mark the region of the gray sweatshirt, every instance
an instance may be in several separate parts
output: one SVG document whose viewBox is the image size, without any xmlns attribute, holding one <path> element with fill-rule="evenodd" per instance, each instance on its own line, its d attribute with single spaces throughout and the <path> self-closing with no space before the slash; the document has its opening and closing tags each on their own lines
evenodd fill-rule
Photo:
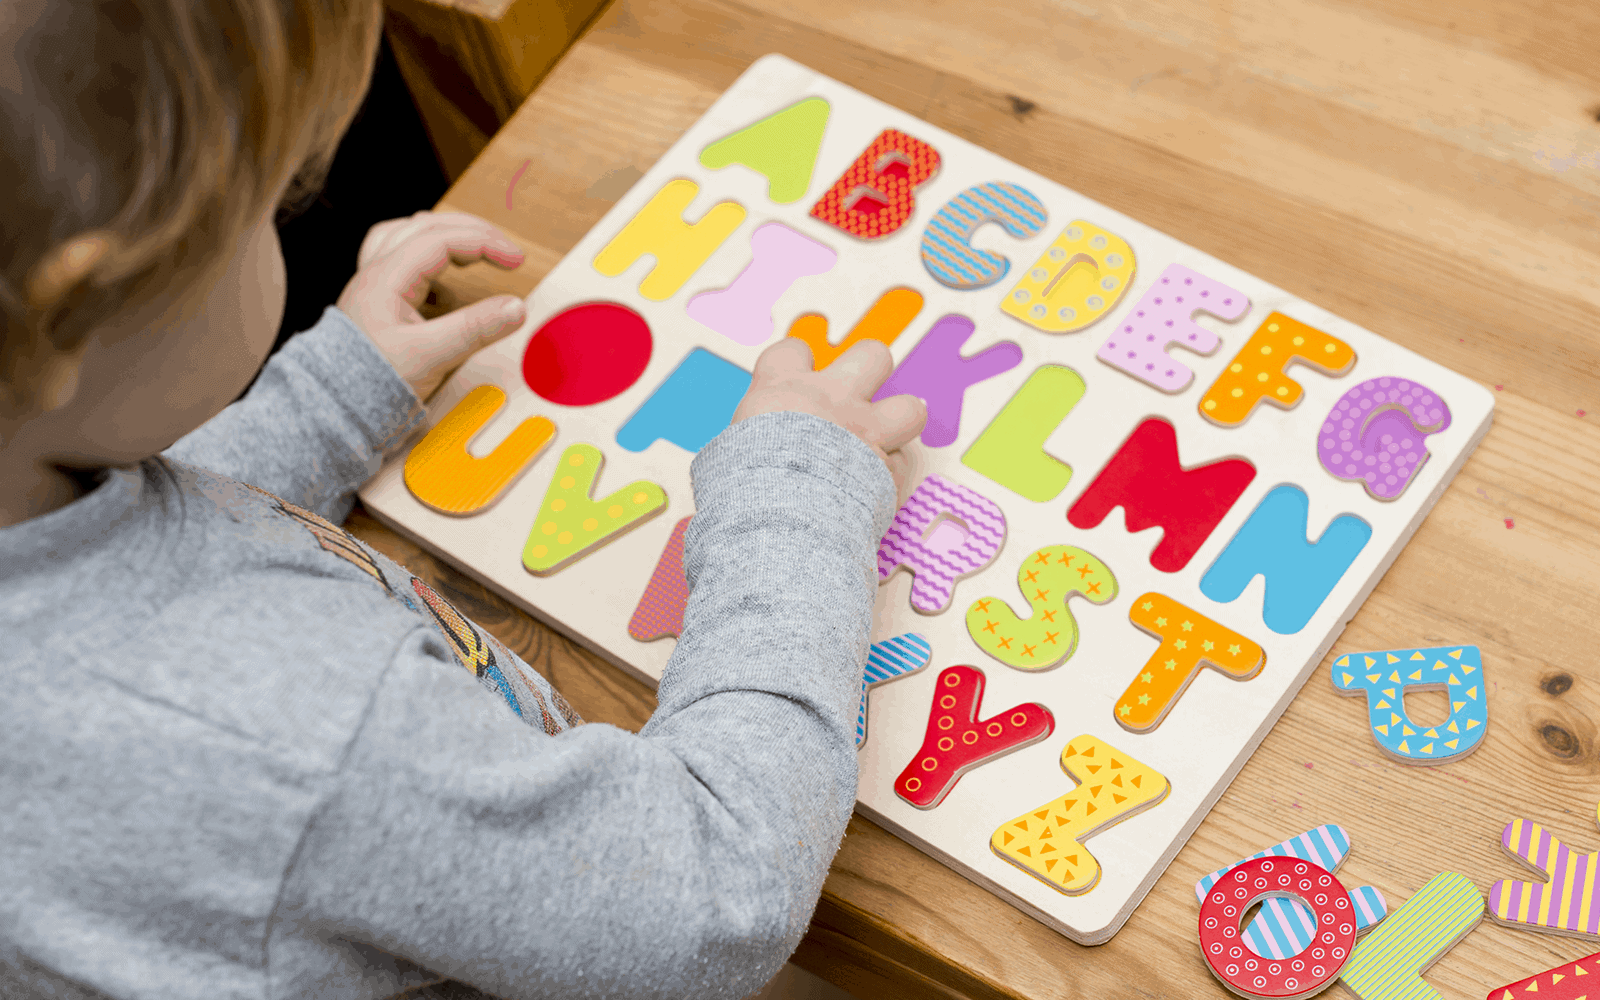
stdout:
<svg viewBox="0 0 1600 1000">
<path fill-rule="evenodd" d="M 133 467 L 113 468 L 78 502 L 0 532 L 0 997 L 229 998 L 369 998 L 449 977 L 506 997 L 744 997 L 775 973 L 803 935 L 855 799 L 854 720 L 875 592 L 874 548 L 895 508 L 886 466 L 851 434 L 813 416 L 771 413 L 729 428 L 693 459 L 694 515 L 684 559 L 691 590 L 683 635 L 659 685 L 659 709 L 639 734 L 579 720 L 542 678 L 409 573 L 338 529 L 358 486 L 421 425 L 421 404 L 364 335 L 334 308 L 272 358 L 247 396 L 162 454 Z"/>
</svg>

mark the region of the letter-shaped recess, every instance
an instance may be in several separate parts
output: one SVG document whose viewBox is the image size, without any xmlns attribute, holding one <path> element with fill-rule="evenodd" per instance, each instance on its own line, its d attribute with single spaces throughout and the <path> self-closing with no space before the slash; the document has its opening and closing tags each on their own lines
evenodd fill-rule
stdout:
<svg viewBox="0 0 1600 1000">
<path fill-rule="evenodd" d="M 1589 1000 L 1590 994 L 1595 993 L 1595 979 L 1589 978 L 1600 973 L 1600 952 L 1491 990 L 1487 1000 L 1521 1000 L 1526 997 L 1534 997 L 1538 1000 Z"/>
<path fill-rule="evenodd" d="M 1479 924 L 1484 912 L 1484 898 L 1471 880 L 1452 872 L 1443 872 L 1432 879 L 1378 927 L 1357 942 L 1340 974 L 1343 986 L 1359 1000 L 1444 1000 L 1443 995 L 1420 978 L 1422 973 Z"/>
<path fill-rule="evenodd" d="M 931 146 L 896 129 L 887 129 L 880 133 L 811 209 L 811 216 L 862 239 L 879 239 L 898 231 L 915 211 L 914 190 L 935 176 L 941 165 L 940 154 Z"/>
<path fill-rule="evenodd" d="M 1343 395 L 1330 412 L 1318 435 L 1318 456 L 1324 468 L 1338 479 L 1361 481 L 1370 497 L 1387 502 L 1400 496 L 1430 456 L 1423 443 L 1426 436 L 1447 430 L 1451 422 L 1450 410 L 1438 394 L 1417 382 L 1384 376 L 1364 382 Z"/>
<path fill-rule="evenodd" d="M 1069 896 L 1083 894 L 1094 888 L 1100 877 L 1101 865 L 1083 843 L 1090 837 L 1163 801 L 1171 787 L 1166 776 L 1092 735 L 1081 734 L 1069 742 L 1061 754 L 1061 768 L 1076 785 L 1071 791 L 998 827 L 991 836 L 991 849 L 1000 857 Z"/>
<path fill-rule="evenodd" d="M 593 302 L 570 307 L 545 322 L 529 341 L 522 360 L 523 377 L 527 386 L 544 399 L 562 405 L 586 407 L 613 398 L 632 386 L 647 368 L 654 342 L 647 321 L 633 310 L 614 302 Z"/>
<path fill-rule="evenodd" d="M 1286 374 L 1288 365 L 1297 362 L 1331 377 L 1343 376 L 1349 372 L 1356 360 L 1355 352 L 1346 342 L 1277 312 L 1272 312 L 1203 396 L 1199 405 L 1201 415 L 1220 426 L 1231 427 L 1242 425 L 1263 399 L 1282 409 L 1292 409 L 1303 398 L 1303 387 Z"/>
<path fill-rule="evenodd" d="M 962 463 L 997 483 L 1035 502 L 1050 501 L 1064 489 L 1073 473 L 1070 466 L 1043 451 L 1045 442 L 1084 395 L 1085 383 L 1076 371 L 1065 366 L 1043 365 L 1035 371 L 962 457 Z"/>
<path fill-rule="evenodd" d="M 749 372 L 701 348 L 695 348 L 618 431 L 616 441 L 624 449 L 635 452 L 643 451 L 658 439 L 664 439 L 690 452 L 697 452 L 728 426 L 751 381 Z"/>
<path fill-rule="evenodd" d="M 668 501 L 660 485 L 646 480 L 634 481 L 602 499 L 594 499 L 590 496 L 604 459 L 598 448 L 588 444 L 573 444 L 563 452 L 523 550 L 523 564 L 529 572 L 540 576 L 552 574 L 665 510 Z"/>
<path fill-rule="evenodd" d="M 1272 898 L 1263 902 L 1260 913 L 1240 934 L 1241 941 L 1255 956 L 1276 960 L 1289 960 L 1312 945 L 1317 925 L 1312 909 L 1299 901 L 1288 898 Z M 1331 874 L 1336 874 L 1346 859 L 1351 845 L 1347 831 L 1337 824 L 1325 824 L 1220 869 L 1199 880 L 1195 887 L 1197 898 L 1203 904 L 1209 892 L 1224 876 L 1246 862 L 1262 858 L 1281 857 L 1313 862 Z M 1349 891 L 1348 898 L 1355 921 L 1355 932 L 1359 936 L 1383 920 L 1387 912 L 1386 900 L 1374 886 L 1363 886 Z"/>
<path fill-rule="evenodd" d="M 696 223 L 685 223 L 683 214 L 699 192 L 696 182 L 680 178 L 668 182 L 595 257 L 593 265 L 598 272 L 609 277 L 620 275 L 644 255 L 652 255 L 656 262 L 639 286 L 639 293 L 646 299 L 661 301 L 674 295 L 744 220 L 747 211 L 735 202 L 725 201 L 716 204 Z"/>
<path fill-rule="evenodd" d="M 913 609 L 923 614 L 940 614 L 949 607 L 957 580 L 986 568 L 996 557 L 1005 539 L 1006 523 L 1002 510 L 984 495 L 932 473 L 915 488 L 896 513 L 879 546 L 877 557 L 880 584 L 902 567 L 915 575 L 910 598 Z M 965 529 L 965 533 L 941 530 L 952 520 Z"/>
<path fill-rule="evenodd" d="M 1229 872 L 1201 902 L 1198 931 L 1201 950 L 1213 975 L 1234 993 L 1252 1000 L 1310 997 L 1334 981 L 1356 942 L 1356 928 L 1349 893 L 1334 875 L 1313 862 L 1269 857 L 1246 861 Z M 1259 958 L 1246 949 L 1239 930 L 1240 919 L 1256 904 L 1288 899 L 1312 912 L 1315 942 L 1303 957 L 1298 955 L 1287 961 Z"/>
<path fill-rule="evenodd" d="M 777 204 L 789 204 L 803 197 L 808 187 L 830 112 L 829 103 L 821 98 L 811 96 L 705 147 L 699 158 L 701 165 L 716 171 L 734 163 L 741 164 L 768 178 L 768 198 Z"/>
<path fill-rule="evenodd" d="M 1179 393 L 1194 379 L 1192 370 L 1166 353 L 1174 343 L 1203 356 L 1213 353 L 1221 342 L 1219 336 L 1194 322 L 1194 315 L 1202 311 L 1229 322 L 1242 318 L 1251 306 L 1247 295 L 1179 264 L 1169 265 L 1099 349 L 1097 358 L 1166 393 Z"/>
<path fill-rule="evenodd" d="M 990 222 L 998 223 L 1009 235 L 1021 240 L 1030 239 L 1042 229 L 1047 219 L 1046 207 L 1032 193 L 1016 184 L 992 182 L 970 188 L 954 198 L 936 213 L 924 232 L 921 248 L 922 261 L 931 275 L 942 284 L 955 289 L 972 290 L 985 287 L 1001 280 L 1009 271 L 1010 263 L 1003 255 L 971 247 L 971 238 L 980 227 Z"/>
<path fill-rule="evenodd" d="M 1135 600 L 1128 613 L 1131 623 L 1162 641 L 1117 703 L 1114 714 L 1120 726 L 1134 733 L 1148 733 L 1158 727 L 1203 666 L 1208 665 L 1236 681 L 1250 680 L 1266 665 L 1263 647 L 1162 594 L 1150 592 Z"/>
<path fill-rule="evenodd" d="M 1021 620 L 1002 599 L 988 596 L 973 603 L 966 615 L 967 632 L 980 649 L 1006 665 L 1025 671 L 1038 671 L 1056 666 L 1073 656 L 1079 629 L 1067 602 L 1074 594 L 1100 606 L 1115 598 L 1118 587 L 1113 573 L 1102 561 L 1081 548 L 1055 544 L 1033 552 L 1023 562 L 1018 574 L 1018 585 L 1031 607 L 1031 617 Z"/>
<path fill-rule="evenodd" d="M 404 482 L 411 493 L 422 503 L 441 513 L 462 515 L 478 513 L 493 504 L 516 478 L 527 469 L 555 436 L 556 426 L 543 416 L 526 419 L 488 455 L 480 459 L 468 454 L 467 445 L 506 403 L 505 391 L 488 384 L 475 387 L 412 449 L 404 464 Z"/>
<path fill-rule="evenodd" d="M 777 300 L 798 278 L 825 273 L 832 268 L 838 256 L 833 250 L 777 222 L 769 222 L 755 229 L 751 237 L 752 260 L 727 288 L 697 294 L 685 306 L 689 316 L 739 344 L 753 346 L 766 342 L 774 333 L 772 311 Z"/>
<path fill-rule="evenodd" d="M 1081 219 L 1071 223 L 1034 263 L 1002 301 L 1001 311 L 1046 333 L 1068 333 L 1084 329 L 1108 313 L 1121 300 L 1131 286 L 1137 262 L 1130 246 L 1121 237 Z"/>
<path fill-rule="evenodd" d="M 1281 485 L 1267 495 L 1201 579 L 1201 592 L 1213 601 L 1225 604 L 1237 599 L 1256 574 L 1266 577 L 1263 622 L 1277 634 L 1293 634 L 1305 627 L 1370 539 L 1373 530 L 1367 522 L 1350 514 L 1337 516 L 1315 544 L 1307 539 L 1309 505 L 1305 492 L 1294 485 Z"/>
<path fill-rule="evenodd" d="M 1153 568 L 1172 574 L 1185 567 L 1256 475 L 1254 465 L 1242 459 L 1227 459 L 1188 469 L 1180 467 L 1175 431 L 1169 422 L 1153 417 L 1140 424 L 1068 511 L 1068 522 L 1081 529 L 1097 527 L 1114 508 L 1122 505 L 1128 531 L 1136 533 L 1157 525 L 1164 531 L 1149 560 Z"/>
<path fill-rule="evenodd" d="M 1461 759 L 1481 745 L 1488 721 L 1487 691 L 1484 685 L 1480 650 L 1475 646 L 1446 646 L 1346 654 L 1332 664 L 1332 678 L 1335 689 L 1344 695 L 1367 697 L 1373 737 L 1384 752 L 1405 763 L 1438 764 Z M 1446 724 L 1438 726 L 1417 726 L 1407 715 L 1403 694 L 1416 690 L 1445 690 L 1452 706 Z"/>
<path fill-rule="evenodd" d="M 689 589 L 683 565 L 684 536 L 693 517 L 684 517 L 677 522 L 661 555 L 644 592 L 628 624 L 628 632 L 631 637 L 641 642 L 654 640 L 665 636 L 680 636 Z"/>
<path fill-rule="evenodd" d="M 925 298 L 918 292 L 905 286 L 887 290 L 869 309 L 838 345 L 828 342 L 828 320 L 820 314 L 810 313 L 798 317 L 791 325 L 787 336 L 801 340 L 811 348 L 814 370 L 822 370 L 860 340 L 878 340 L 887 346 L 893 343 L 922 308 Z"/>
<path fill-rule="evenodd" d="M 925 636 L 918 633 L 907 633 L 869 645 L 867 661 L 863 677 L 856 729 L 856 745 L 858 750 L 867 740 L 868 694 L 870 689 L 921 671 L 931 660 L 931 645 Z"/>
<path fill-rule="evenodd" d="M 1035 703 L 1020 704 L 981 721 L 979 717 L 985 683 L 984 673 L 973 666 L 959 665 L 944 669 L 937 679 L 924 743 L 893 784 L 897 795 L 919 809 L 932 809 L 940 804 L 965 772 L 1048 737 L 1054 729 L 1054 717 L 1045 706 Z"/>
<path fill-rule="evenodd" d="M 1583 853 L 1566 845 L 1538 823 L 1518 818 L 1505 826 L 1500 846 L 1508 855 L 1547 877 L 1546 883 L 1504 879 L 1493 884 L 1489 894 L 1489 914 L 1496 923 L 1527 930 L 1593 938 L 1600 937 L 1600 868 L 1600 853 Z"/>
<path fill-rule="evenodd" d="M 1022 349 L 1011 342 L 1000 342 L 969 358 L 961 355 L 961 348 L 976 330 L 972 320 L 957 314 L 950 314 L 938 319 L 872 398 L 876 401 L 903 394 L 920 397 L 927 405 L 927 424 L 921 436 L 922 443 L 930 447 L 940 447 L 953 443 L 958 436 L 965 389 L 972 385 L 1004 373 L 1021 362 Z"/>
</svg>

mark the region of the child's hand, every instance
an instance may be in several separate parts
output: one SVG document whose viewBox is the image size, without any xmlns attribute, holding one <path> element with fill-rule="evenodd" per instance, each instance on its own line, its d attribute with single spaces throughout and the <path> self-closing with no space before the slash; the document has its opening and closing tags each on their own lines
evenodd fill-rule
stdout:
<svg viewBox="0 0 1600 1000">
<path fill-rule="evenodd" d="M 376 345 L 420 399 L 426 399 L 460 363 L 477 350 L 520 327 L 525 317 L 525 303 L 514 296 L 494 296 L 426 322 L 416 308 L 427 297 L 431 279 L 443 272 L 449 263 L 466 264 L 482 259 L 502 268 L 516 268 L 523 260 L 523 252 L 496 227 L 470 214 L 420 212 L 408 218 L 385 221 L 370 228 L 358 253 L 358 269 L 336 303 Z"/>
<path fill-rule="evenodd" d="M 733 423 L 767 412 L 794 411 L 818 415 L 855 435 L 884 458 L 900 489 L 909 464 L 899 449 L 920 434 L 926 422 L 926 406 L 919 398 L 903 395 L 872 403 L 871 397 L 894 370 L 889 348 L 877 340 L 861 340 L 823 370 L 814 372 L 810 348 L 798 339 L 786 337 L 764 351 L 756 362 L 751 387 L 735 412 Z"/>
</svg>

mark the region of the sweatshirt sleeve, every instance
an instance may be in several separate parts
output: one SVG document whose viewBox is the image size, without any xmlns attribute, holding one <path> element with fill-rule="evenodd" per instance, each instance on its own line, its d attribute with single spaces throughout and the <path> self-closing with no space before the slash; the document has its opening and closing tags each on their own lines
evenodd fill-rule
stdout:
<svg viewBox="0 0 1600 1000">
<path fill-rule="evenodd" d="M 165 456 L 246 482 L 339 523 L 349 514 L 355 491 L 379 469 L 387 452 L 402 443 L 426 418 L 421 402 L 366 335 L 339 309 L 329 306 L 315 326 L 295 336 L 269 360 L 246 395 L 166 450 Z"/>
<path fill-rule="evenodd" d="M 639 734 L 593 723 L 550 737 L 516 720 L 467 673 L 453 667 L 436 631 L 419 629 L 401 646 L 287 878 L 278 919 L 312 923 L 322 934 L 371 945 L 502 997 L 745 997 L 774 975 L 802 938 L 855 801 L 854 719 L 876 588 L 874 551 L 894 509 L 894 486 L 883 461 L 848 433 L 813 416 L 766 414 L 733 427 L 702 450 L 693 467 L 697 512 L 685 546 L 691 595 L 683 635 L 659 686 L 659 708 Z"/>
</svg>

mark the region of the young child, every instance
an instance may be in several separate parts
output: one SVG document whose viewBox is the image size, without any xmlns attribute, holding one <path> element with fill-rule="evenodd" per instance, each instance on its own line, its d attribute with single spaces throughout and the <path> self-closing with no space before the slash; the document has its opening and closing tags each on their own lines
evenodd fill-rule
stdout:
<svg viewBox="0 0 1600 1000">
<path fill-rule="evenodd" d="M 358 486 L 422 426 L 424 399 L 467 354 L 524 323 L 522 303 L 499 297 L 426 323 L 413 308 L 448 261 L 518 265 L 518 248 L 479 219 L 426 213 L 374 227 L 339 304 L 271 359 L 247 396 L 230 406 L 266 356 L 283 308 L 283 266 L 271 219 L 294 175 L 325 161 L 364 91 L 380 17 L 377 0 L 8 0 L 0 9 L 0 37 L 17 57 L 0 67 L 0 107 L 11 133 L 0 161 L 0 310 L 0 997 L 228 998 L 381 997 L 448 976 L 506 997 L 744 997 L 774 974 L 802 936 L 855 799 L 853 724 L 875 590 L 873 552 L 896 504 L 889 459 L 921 429 L 923 406 L 908 397 L 869 402 L 891 365 L 882 345 L 864 344 L 817 373 L 803 344 L 787 339 L 764 353 L 733 425 L 695 457 L 686 628 L 659 687 L 659 709 L 639 734 L 580 721 L 547 683 L 420 581 L 338 529 Z"/>
</svg>

